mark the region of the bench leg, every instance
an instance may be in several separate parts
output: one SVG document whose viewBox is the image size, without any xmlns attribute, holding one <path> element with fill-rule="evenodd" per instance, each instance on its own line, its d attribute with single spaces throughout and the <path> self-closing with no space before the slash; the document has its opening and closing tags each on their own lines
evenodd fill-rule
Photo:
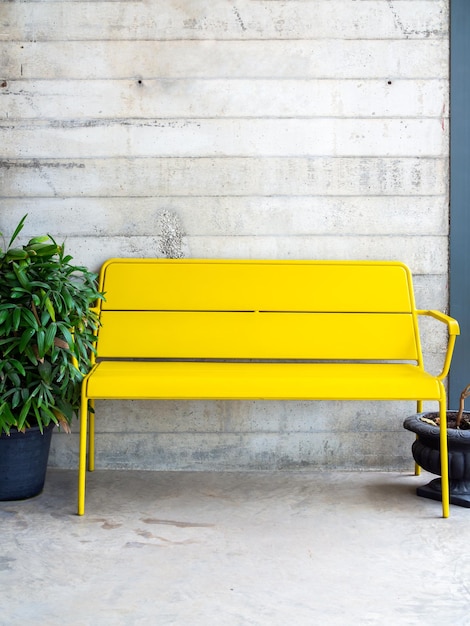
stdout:
<svg viewBox="0 0 470 626">
<path fill-rule="evenodd" d="M 85 511 L 86 464 L 87 448 L 87 430 L 89 410 L 88 407 L 88 399 L 82 393 L 82 398 L 80 410 L 80 432 L 79 455 L 79 466 L 78 489 L 78 515 L 83 515 Z"/>
<path fill-rule="evenodd" d="M 418 463 L 415 462 L 415 468 L 414 475 L 416 476 L 420 476 L 421 472 L 421 468 Z M 418 436 L 416 436 L 416 439 L 418 439 Z"/>
<path fill-rule="evenodd" d="M 447 429 L 446 401 L 445 399 L 440 401 L 440 446 L 441 468 L 441 484 L 443 517 L 448 519 L 450 506 L 449 495 L 449 484 L 448 461 Z"/>
<path fill-rule="evenodd" d="M 415 462 L 415 476 L 419 476 L 421 473 L 421 468 L 418 463 Z M 417 404 L 417 413 L 421 413 L 423 410 L 423 403 L 422 401 L 418 401 Z M 416 434 L 416 439 L 418 439 L 418 437 Z"/>
<path fill-rule="evenodd" d="M 90 409 L 88 413 L 89 423 L 88 448 L 88 467 L 89 471 L 94 471 L 95 467 L 95 419 L 94 408 L 95 404 L 94 400 L 89 400 L 89 407 Z"/>
</svg>

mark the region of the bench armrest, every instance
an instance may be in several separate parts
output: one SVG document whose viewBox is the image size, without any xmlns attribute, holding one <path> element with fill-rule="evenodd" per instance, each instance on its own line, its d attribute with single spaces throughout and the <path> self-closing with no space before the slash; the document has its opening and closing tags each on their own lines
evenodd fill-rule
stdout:
<svg viewBox="0 0 470 626">
<path fill-rule="evenodd" d="M 430 316 L 448 325 L 448 331 L 450 335 L 459 335 L 460 333 L 459 323 L 453 318 L 439 311 L 435 310 L 417 310 L 417 315 L 423 315 Z"/>
<path fill-rule="evenodd" d="M 437 378 L 440 380 L 444 379 L 448 374 L 451 362 L 456 338 L 460 333 L 459 323 L 453 318 L 439 311 L 433 310 L 417 310 L 417 314 L 431 317 L 446 324 L 448 329 L 449 337 L 446 355 L 442 371 Z"/>
</svg>

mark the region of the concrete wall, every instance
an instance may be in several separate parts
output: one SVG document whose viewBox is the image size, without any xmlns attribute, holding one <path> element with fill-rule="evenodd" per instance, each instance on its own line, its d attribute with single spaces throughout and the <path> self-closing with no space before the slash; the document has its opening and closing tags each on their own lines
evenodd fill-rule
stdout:
<svg viewBox="0 0 470 626">
<path fill-rule="evenodd" d="M 399 259 L 408 263 L 414 274 L 419 307 L 447 308 L 448 228 L 448 0 L 128 0 L 120 1 L 40 0 L 0 4 L 0 124 L 1 140 L 0 229 L 7 233 L 24 213 L 30 213 L 25 236 L 50 232 L 66 243 L 76 260 L 97 268 L 107 257 L 119 255 L 257 258 Z M 413 405 L 313 403 L 98 403 L 98 467 L 199 468 L 203 469 L 329 466 L 354 468 L 410 466 L 410 436 L 401 429 L 402 418 L 414 409 Z M 76 466 L 76 435 L 55 437 L 51 462 L 60 466 Z M 430 331 L 424 340 L 427 359 L 435 370 L 442 359 L 445 336 Z"/>
</svg>

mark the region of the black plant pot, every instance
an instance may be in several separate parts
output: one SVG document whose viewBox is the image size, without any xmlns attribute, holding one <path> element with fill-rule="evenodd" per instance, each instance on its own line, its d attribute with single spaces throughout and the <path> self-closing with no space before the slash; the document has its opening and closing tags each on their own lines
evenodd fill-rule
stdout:
<svg viewBox="0 0 470 626">
<path fill-rule="evenodd" d="M 470 508 L 470 430 L 447 428 L 449 471 L 449 482 L 450 502 L 463 507 Z M 403 427 L 417 434 L 418 438 L 412 445 L 412 451 L 413 457 L 417 464 L 425 470 L 437 475 L 441 475 L 440 445 L 439 438 L 440 432 L 438 427 L 422 421 L 421 416 L 433 420 L 438 414 L 436 413 L 419 413 L 406 418 Z M 441 478 L 432 480 L 428 485 L 417 488 L 417 495 L 441 501 Z M 456 416 L 456 412 L 448 412 L 447 413 L 448 420 Z M 468 417 L 470 413 L 464 413 Z"/>
<path fill-rule="evenodd" d="M 55 424 L 51 423 L 42 434 L 37 426 L 27 429 L 25 434 L 12 429 L 9 436 L 4 433 L 0 434 L 0 501 L 20 500 L 29 498 L 37 495 L 43 490 L 45 479 L 52 433 Z"/>
</svg>

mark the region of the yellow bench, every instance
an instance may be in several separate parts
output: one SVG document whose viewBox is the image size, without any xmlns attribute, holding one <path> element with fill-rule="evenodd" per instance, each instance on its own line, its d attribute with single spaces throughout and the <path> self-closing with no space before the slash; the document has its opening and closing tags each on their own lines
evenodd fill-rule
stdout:
<svg viewBox="0 0 470 626">
<path fill-rule="evenodd" d="M 443 517 L 449 516 L 446 422 L 446 392 L 442 381 L 448 373 L 458 326 L 455 320 L 437 311 L 422 311 L 415 308 L 411 274 L 406 266 L 397 262 L 270 261 L 133 259 L 111 259 L 103 265 L 100 276 L 100 290 L 105 291 L 106 301 L 98 303 L 101 325 L 97 345 L 98 359 L 82 385 L 81 424 L 79 465 L 78 514 L 84 514 L 87 446 L 88 437 L 88 469 L 94 470 L 94 403 L 95 399 L 335 400 L 414 400 L 420 412 L 424 400 L 437 400 L 440 409 L 443 495 Z M 424 370 L 417 315 L 429 315 L 447 325 L 449 340 L 443 371 L 437 377 Z"/>
</svg>

